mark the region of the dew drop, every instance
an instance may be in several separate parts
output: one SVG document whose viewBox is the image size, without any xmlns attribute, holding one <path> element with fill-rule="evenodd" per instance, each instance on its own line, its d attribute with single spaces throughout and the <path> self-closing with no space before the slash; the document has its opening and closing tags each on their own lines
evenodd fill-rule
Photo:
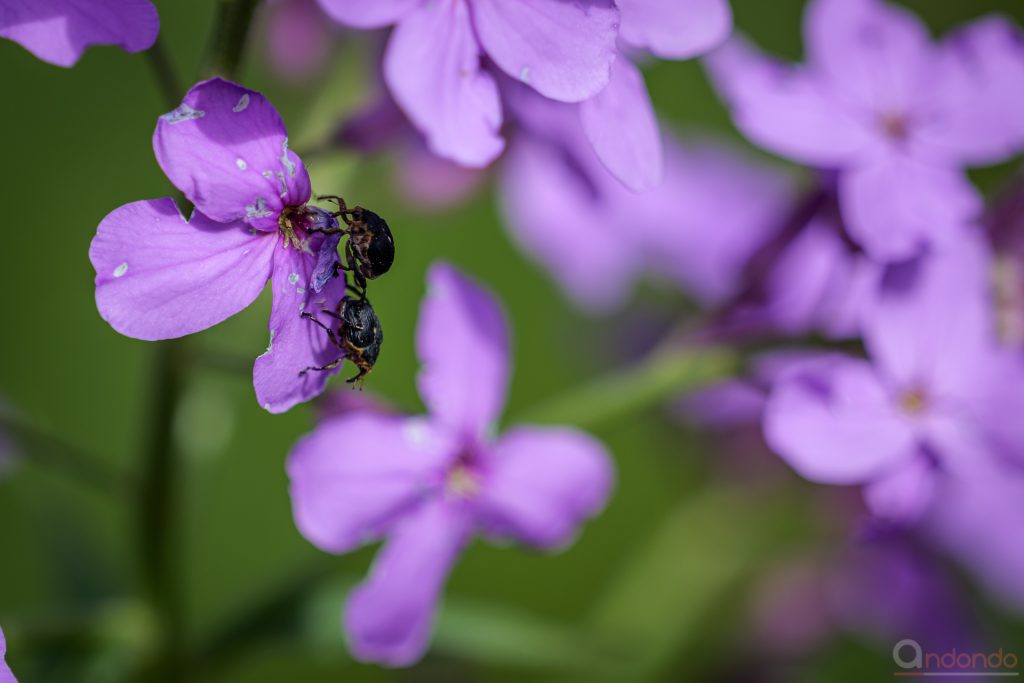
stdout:
<svg viewBox="0 0 1024 683">
<path fill-rule="evenodd" d="M 116 278 L 119 278 L 126 274 L 128 267 L 128 262 L 123 262 L 115 268 L 112 275 Z"/>
</svg>

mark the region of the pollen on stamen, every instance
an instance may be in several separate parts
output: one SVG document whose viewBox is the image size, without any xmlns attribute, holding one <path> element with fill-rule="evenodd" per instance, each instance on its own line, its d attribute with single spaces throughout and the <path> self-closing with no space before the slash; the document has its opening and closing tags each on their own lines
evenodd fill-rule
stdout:
<svg viewBox="0 0 1024 683">
<path fill-rule="evenodd" d="M 899 399 L 899 404 L 901 408 L 906 414 L 913 415 L 917 415 L 923 412 L 927 406 L 927 397 L 922 389 L 918 388 L 913 388 L 902 393 Z"/>
<path fill-rule="evenodd" d="M 462 499 L 471 498 L 480 492 L 481 488 L 481 484 L 478 478 L 470 469 L 463 465 L 456 465 L 448 474 L 445 483 L 445 492 L 449 497 Z"/>
</svg>

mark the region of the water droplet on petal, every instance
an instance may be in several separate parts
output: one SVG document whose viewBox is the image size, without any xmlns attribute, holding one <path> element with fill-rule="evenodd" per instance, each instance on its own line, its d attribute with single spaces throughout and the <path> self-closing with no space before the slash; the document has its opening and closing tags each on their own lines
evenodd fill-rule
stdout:
<svg viewBox="0 0 1024 683">
<path fill-rule="evenodd" d="M 115 268 L 112 275 L 116 278 L 119 278 L 126 274 L 128 270 L 128 262 L 123 262 Z"/>
</svg>

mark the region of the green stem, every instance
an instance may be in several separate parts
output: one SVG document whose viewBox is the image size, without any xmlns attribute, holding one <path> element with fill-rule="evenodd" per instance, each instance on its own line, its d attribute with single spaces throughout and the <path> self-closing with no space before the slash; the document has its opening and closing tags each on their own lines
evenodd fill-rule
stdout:
<svg viewBox="0 0 1024 683">
<path fill-rule="evenodd" d="M 159 39 L 146 53 L 147 60 L 151 68 L 154 80 L 159 90 L 165 106 L 169 111 L 177 107 L 184 92 L 172 60 L 164 47 L 163 43 Z"/>
<path fill-rule="evenodd" d="M 259 3 L 258 0 L 220 0 L 213 30 L 201 72 L 201 78 L 220 76 L 230 80 L 237 80 L 244 55 L 250 27 L 255 10 Z"/>
<path fill-rule="evenodd" d="M 599 378 L 554 398 L 534 405 L 513 420 L 518 423 L 568 424 L 586 428 L 629 417 L 672 396 L 696 390 L 735 373 L 739 365 L 739 359 L 731 352 L 719 349 L 690 346 L 662 347 L 640 363 Z"/>
<path fill-rule="evenodd" d="M 66 475 L 101 493 L 119 497 L 125 495 L 129 488 L 130 482 L 128 476 L 75 446 L 9 415 L 0 413 L 0 429 L 11 436 L 17 444 L 16 452 L 23 455 L 28 462 L 34 462 Z"/>
</svg>

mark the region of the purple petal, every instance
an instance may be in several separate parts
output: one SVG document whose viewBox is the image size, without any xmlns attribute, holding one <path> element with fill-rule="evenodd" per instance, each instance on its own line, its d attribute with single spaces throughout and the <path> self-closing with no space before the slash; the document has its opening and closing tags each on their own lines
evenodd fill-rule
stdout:
<svg viewBox="0 0 1024 683">
<path fill-rule="evenodd" d="M 500 179 L 502 206 L 512 238 L 564 288 L 577 304 L 589 310 L 607 310 L 624 300 L 633 277 L 640 269 L 641 252 L 637 241 L 621 239 L 621 224 L 617 221 L 619 196 L 632 194 L 610 176 L 580 133 L 576 131 L 560 138 L 564 148 L 532 136 L 520 135 L 503 161 Z"/>
<path fill-rule="evenodd" d="M 734 37 L 708 57 L 706 63 L 716 87 L 730 106 L 735 123 L 748 138 L 769 150 L 805 164 L 824 167 L 840 167 L 867 153 L 875 142 L 874 137 L 867 128 L 848 114 L 840 102 L 835 101 L 809 71 L 782 65 L 765 56 L 744 40 Z"/>
<path fill-rule="evenodd" d="M 291 484 L 290 491 L 296 525 L 305 538 L 318 547 L 333 554 L 348 552 L 387 533 L 400 518 L 417 506 L 442 477 L 445 466 L 457 452 L 428 421 L 368 413 L 355 413 L 325 421 L 295 445 L 288 458 L 287 469 Z"/>
<path fill-rule="evenodd" d="M 310 286 L 315 294 L 321 293 L 331 280 L 339 276 L 339 267 L 340 259 L 338 248 L 342 234 L 326 235 L 319 247 L 316 264 L 310 279 Z"/>
<path fill-rule="evenodd" d="M 115 210 L 104 218 L 90 247 L 90 259 L 96 271 L 96 300 L 101 316 L 122 334 L 139 339 L 154 340 L 178 337 L 211 327 L 247 307 L 262 291 L 269 277 L 276 238 L 265 233 L 254 233 L 244 223 L 216 223 L 197 211 L 187 223 L 173 199 L 132 202 Z"/>
<path fill-rule="evenodd" d="M 265 58 L 267 66 L 277 75 L 292 82 L 308 81 L 324 68 L 331 54 L 333 40 L 338 29 L 330 22 L 324 21 L 325 17 L 316 0 L 277 0 L 266 3 L 265 25 L 267 54 Z"/>
<path fill-rule="evenodd" d="M 916 135 L 935 149 L 929 151 L 954 164 L 983 165 L 995 163 L 1018 153 L 1024 143 L 1024 98 L 1020 94 L 1020 84 L 1024 82 L 1024 41 L 1018 28 L 1004 18 L 992 16 L 981 19 L 960 29 L 943 43 L 941 56 L 943 71 L 935 80 L 930 115 L 922 120 Z"/>
<path fill-rule="evenodd" d="M 439 155 L 467 166 L 482 167 L 490 163 L 503 150 L 504 142 L 500 135 L 502 112 L 497 86 L 492 76 L 480 67 L 480 50 L 472 29 L 467 3 L 425 3 L 405 17 L 393 32 L 384 57 L 385 79 L 394 98 L 417 128 L 425 135 L 432 150 Z"/>
<path fill-rule="evenodd" d="M 376 662 L 390 666 L 407 666 L 421 658 L 427 647 L 439 596 L 451 568 L 469 538 L 471 517 L 461 505 L 440 501 L 434 501 L 426 504 L 398 525 L 376 558 L 369 578 L 352 592 L 346 604 L 344 622 L 350 648 L 357 659 Z"/>
<path fill-rule="evenodd" d="M 821 74 L 822 81 L 853 105 L 880 112 L 892 111 L 905 112 L 919 102 L 935 85 L 934 77 L 935 55 L 927 30 L 919 20 L 907 11 L 879 0 L 816 0 L 809 5 L 805 21 L 805 43 L 809 55 L 808 63 Z"/>
<path fill-rule="evenodd" d="M 277 111 L 262 94 L 216 77 L 193 86 L 178 108 L 160 117 L 154 137 L 154 148 L 159 164 L 173 184 L 205 215 L 222 222 L 241 220 L 260 229 L 276 229 L 278 216 L 283 207 L 303 205 L 311 195 L 308 173 L 301 160 L 288 147 L 287 131 Z"/>
<path fill-rule="evenodd" d="M 405 198 L 419 210 L 433 210 L 442 211 L 452 207 L 466 200 L 478 190 L 486 178 L 485 173 L 479 170 L 462 166 L 431 153 L 417 134 L 415 141 L 410 141 L 402 151 L 401 157 L 397 165 L 396 178 Z"/>
<path fill-rule="evenodd" d="M 273 413 L 285 412 L 298 403 L 309 400 L 322 392 L 329 376 L 338 373 L 338 368 L 325 372 L 311 371 L 301 377 L 299 373 L 306 368 L 324 366 L 343 356 L 342 351 L 331 343 L 325 331 L 311 321 L 301 317 L 302 312 L 307 311 L 317 316 L 320 321 L 333 328 L 337 322 L 320 311 L 324 308 L 335 309 L 345 295 L 345 281 L 340 277 L 332 280 L 320 294 L 312 293 L 310 283 L 315 262 L 313 254 L 293 248 L 280 246 L 281 240 L 277 237 L 278 247 L 275 252 L 272 279 L 273 302 L 270 319 L 270 341 L 266 352 L 257 358 L 254 367 L 254 385 L 258 401 L 263 408 Z"/>
<path fill-rule="evenodd" d="M 416 339 L 417 352 L 423 366 L 417 379 L 420 394 L 433 415 L 462 436 L 479 437 L 497 419 L 504 404 L 508 381 L 509 343 L 507 326 L 500 306 L 493 296 L 446 264 L 435 264 L 428 272 L 426 297 L 421 307 Z"/>
<path fill-rule="evenodd" d="M 657 119 L 642 75 L 638 69 L 623 56 L 612 65 L 610 82 L 601 92 L 580 104 L 580 112 L 583 128 L 595 151 L 608 170 L 634 191 L 649 189 L 659 184 L 663 173 L 662 145 Z"/>
<path fill-rule="evenodd" d="M 318 0 L 324 11 L 336 21 L 344 25 L 365 29 L 380 28 L 397 22 L 410 12 L 414 11 L 424 0 Z"/>
<path fill-rule="evenodd" d="M 926 511 L 934 497 L 937 472 L 934 465 L 922 453 L 901 463 L 895 468 L 867 485 L 864 490 L 864 496 L 867 504 L 872 513 L 881 518 L 904 524 L 916 522 Z"/>
<path fill-rule="evenodd" d="M 576 0 L 572 2 L 545 0 L 471 0 L 474 26 L 481 43 L 488 56 L 510 77 L 528 85 L 546 97 L 563 102 L 579 102 L 594 96 L 606 86 L 609 80 L 609 70 L 616 57 L 616 42 L 619 14 L 611 0 Z"/>
<path fill-rule="evenodd" d="M 956 248 L 922 258 L 915 262 L 889 268 L 883 279 L 881 293 L 865 315 L 863 326 L 865 342 L 876 364 L 888 382 L 899 389 L 925 391 L 935 399 L 962 397 L 975 383 L 979 364 L 995 346 L 993 313 L 990 307 L 988 274 L 989 254 L 979 237 L 962 239 Z"/>
<path fill-rule="evenodd" d="M 59 66 L 68 67 L 74 65 L 88 46 L 113 44 L 131 53 L 149 49 L 156 40 L 159 28 L 159 21 L 156 9 L 149 0 L 14 0 L 6 0 L 0 12 L 0 37 L 7 38 L 19 43 L 38 58 Z"/>
<path fill-rule="evenodd" d="M 732 28 L 732 13 L 727 0 L 615 0 L 622 15 L 620 37 L 632 45 L 649 49 L 653 54 L 666 59 L 687 59 L 705 53 L 725 40 Z"/>
<path fill-rule="evenodd" d="M 881 475 L 885 469 L 896 466 L 914 453 L 914 436 L 911 429 L 898 415 L 888 395 L 868 363 L 839 356 L 830 356 L 806 364 L 797 371 L 787 372 L 774 386 L 765 409 L 764 428 L 767 443 L 802 476 L 813 481 L 836 484 L 862 483 Z"/>
<path fill-rule="evenodd" d="M 767 396 L 764 389 L 747 380 L 735 379 L 724 381 L 705 389 L 693 393 L 685 397 L 680 406 L 684 414 L 698 425 L 717 430 L 732 429 L 758 423 L 763 414 Z"/>
<path fill-rule="evenodd" d="M 980 213 L 983 207 L 981 196 L 961 171 L 917 162 L 909 158 L 895 155 L 888 155 L 865 167 L 844 172 L 840 178 L 840 200 L 842 212 L 851 236 L 877 261 L 890 262 L 913 257 L 929 246 L 944 247 L 962 239 L 968 226 Z"/>
<path fill-rule="evenodd" d="M 1 628 L 0 630 L 0 683 L 17 683 L 13 673 L 5 661 L 6 649 L 6 640 Z"/>
<path fill-rule="evenodd" d="M 529 545 L 548 548 L 563 546 L 571 541 L 583 521 L 598 514 L 608 500 L 615 476 L 609 455 L 601 443 L 584 433 L 564 428 L 519 427 L 508 432 L 487 452 L 485 464 L 486 479 L 479 503 L 484 525 L 491 536 L 514 538 Z"/>
</svg>

